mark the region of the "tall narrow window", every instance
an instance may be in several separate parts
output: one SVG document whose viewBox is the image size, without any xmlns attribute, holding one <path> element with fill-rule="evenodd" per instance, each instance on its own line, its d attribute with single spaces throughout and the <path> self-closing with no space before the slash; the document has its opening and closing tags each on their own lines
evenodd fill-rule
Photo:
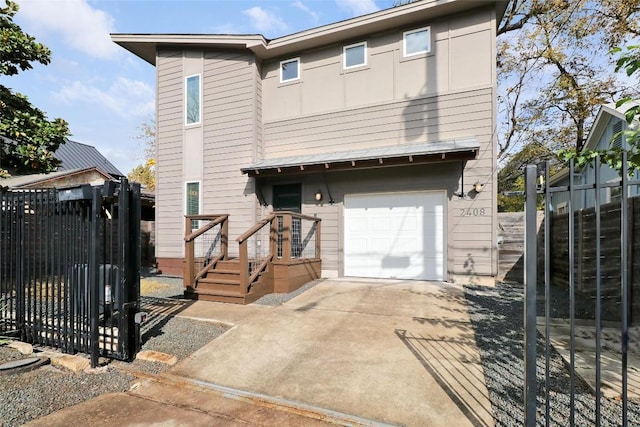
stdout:
<svg viewBox="0 0 640 427">
<path fill-rule="evenodd" d="M 186 193 L 185 198 L 185 215 L 200 215 L 200 182 L 187 182 L 185 186 Z M 192 221 L 192 229 L 198 229 L 198 221 Z"/>
<path fill-rule="evenodd" d="M 280 81 L 283 82 L 293 81 L 299 79 L 300 75 L 299 65 L 300 63 L 299 57 L 285 61 L 281 61 L 280 66 Z"/>
<path fill-rule="evenodd" d="M 186 77 L 186 87 L 185 116 L 187 125 L 200 123 L 201 119 L 201 112 L 200 103 L 201 97 L 200 74 Z"/>
<path fill-rule="evenodd" d="M 345 69 L 353 68 L 366 65 L 366 50 L 367 46 L 366 42 L 351 45 L 343 47 L 343 59 L 344 57 L 343 65 Z"/>
<path fill-rule="evenodd" d="M 430 52 L 430 27 L 425 27 L 403 33 L 404 55 L 406 57 Z"/>
</svg>

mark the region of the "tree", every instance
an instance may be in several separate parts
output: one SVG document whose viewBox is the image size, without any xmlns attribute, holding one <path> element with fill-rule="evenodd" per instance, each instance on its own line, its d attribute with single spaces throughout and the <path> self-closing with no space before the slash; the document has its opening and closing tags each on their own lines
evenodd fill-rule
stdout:
<svg viewBox="0 0 640 427">
<path fill-rule="evenodd" d="M 135 167 L 128 175 L 128 179 L 132 181 L 137 182 L 144 186 L 151 191 L 155 191 L 156 182 L 155 153 L 156 155 L 155 147 L 156 125 L 154 119 L 150 119 L 138 127 L 140 134 L 134 137 L 142 143 L 142 150 L 144 162 Z"/>
<path fill-rule="evenodd" d="M 574 158 L 578 167 L 593 166 L 592 161 L 597 158 L 617 171 L 621 175 L 626 172 L 631 177 L 640 167 L 640 103 L 629 97 L 624 97 L 616 102 L 616 107 L 625 107 L 625 118 L 628 124 L 628 129 L 612 135 L 609 148 L 598 150 L 582 150 L 568 149 L 559 151 L 561 158 L 566 161 Z M 626 75 L 630 77 L 640 71 L 640 45 L 632 45 L 624 49 L 617 47 L 612 50 L 612 54 L 618 54 L 615 71 L 625 70 Z M 612 143 L 622 135 L 628 147 L 617 147 Z M 627 170 L 623 171 L 622 152 L 627 151 Z"/>
<path fill-rule="evenodd" d="M 620 43 L 640 36 L 640 0 L 512 0 L 497 31 L 498 37 L 498 158 L 501 169 L 498 176 L 500 191 L 518 191 L 518 177 L 522 172 L 514 166 L 550 159 L 555 162 L 562 161 L 558 155 L 562 150 L 571 149 L 580 151 L 585 144 L 589 129 L 600 105 L 621 97 L 637 95 L 637 85 L 627 85 L 611 73 L 610 58 L 602 54 Z M 505 208 L 507 201 L 500 197 L 499 209 Z"/>
<path fill-rule="evenodd" d="M 620 94 L 633 92 L 610 74 L 610 68 L 601 52 L 607 52 L 621 42 L 640 35 L 640 0 L 513 0 L 510 5 L 499 29 L 498 58 L 501 127 L 499 135 L 499 151 L 501 160 L 518 149 L 524 142 L 530 142 L 541 135 L 548 140 L 552 134 L 555 146 L 574 147 L 579 151 L 585 143 L 589 127 L 600 104 L 611 102 Z"/>
<path fill-rule="evenodd" d="M 0 84 L 0 136 L 5 138 L 0 138 L 0 176 L 8 176 L 7 168 L 19 172 L 50 172 L 56 170 L 60 162 L 52 155 L 58 147 L 65 142 L 66 137 L 70 135 L 67 122 L 59 118 L 49 121 L 44 112 L 33 106 L 24 95 L 13 92 L 8 88 Z M 19 8 L 15 1 L 5 0 L 5 7 L 0 9 L 0 74 L 10 76 L 32 68 L 33 61 L 45 65 L 49 64 L 51 53 L 47 47 L 35 41 L 33 37 L 23 32 L 13 19 Z"/>
</svg>

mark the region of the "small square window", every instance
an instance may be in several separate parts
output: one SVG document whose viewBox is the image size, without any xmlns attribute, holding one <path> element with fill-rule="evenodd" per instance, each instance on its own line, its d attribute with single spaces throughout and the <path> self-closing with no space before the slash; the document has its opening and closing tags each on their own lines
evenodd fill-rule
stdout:
<svg viewBox="0 0 640 427">
<path fill-rule="evenodd" d="M 366 65 L 366 50 L 367 46 L 366 42 L 351 45 L 343 47 L 344 68 L 347 69 Z"/>
<path fill-rule="evenodd" d="M 286 82 L 291 81 L 299 79 L 300 75 L 299 65 L 300 61 L 299 58 L 295 58 L 285 61 L 281 61 L 280 66 L 280 82 Z"/>
<path fill-rule="evenodd" d="M 404 32 L 403 38 L 404 46 L 404 56 L 406 57 L 430 52 L 430 28 L 427 27 L 422 28 L 410 31 Z"/>
</svg>

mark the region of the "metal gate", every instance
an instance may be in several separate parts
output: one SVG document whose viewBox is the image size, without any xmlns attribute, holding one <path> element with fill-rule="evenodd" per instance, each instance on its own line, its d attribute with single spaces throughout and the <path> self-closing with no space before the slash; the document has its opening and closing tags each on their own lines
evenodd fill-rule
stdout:
<svg viewBox="0 0 640 427">
<path fill-rule="evenodd" d="M 558 424 L 553 418 L 558 406 L 568 405 L 569 417 L 567 421 L 569 425 L 592 424 L 629 425 L 629 337 L 631 314 L 630 276 L 633 270 L 630 261 L 633 236 L 629 228 L 633 225 L 633 200 L 628 196 L 631 188 L 635 192 L 640 181 L 632 181 L 624 173 L 620 180 L 602 183 L 600 161 L 596 158 L 592 164 L 593 178 L 585 183 L 578 181 L 575 164 L 571 162 L 567 179 L 564 185 L 550 186 L 548 164 L 526 166 L 525 174 L 525 215 L 526 219 L 525 242 L 525 386 L 524 391 L 526 426 Z M 557 286 L 559 272 L 566 280 L 567 325 L 569 333 L 567 368 L 569 372 L 568 402 L 554 401 L 550 360 L 552 336 L 552 287 Z M 595 379 L 588 409 L 575 399 L 577 382 L 582 381 L 576 374 L 576 342 L 582 338 L 576 334 L 576 299 L 586 287 L 590 290 L 589 297 L 593 304 L 593 339 L 594 347 L 590 369 L 595 369 Z M 609 360 L 603 360 L 604 345 L 603 320 L 604 305 L 613 297 L 618 308 L 615 325 L 619 341 L 616 353 L 619 357 L 620 394 L 613 404 L 603 396 L 603 368 Z M 541 230 L 536 229 L 536 206 L 543 197 L 544 224 Z M 587 209 L 590 216 L 589 235 L 583 240 L 584 228 L 582 218 Z M 558 258 L 565 258 L 566 272 L 553 271 Z M 606 420 L 603 413 L 605 403 L 608 408 L 615 407 L 613 418 L 608 409 Z M 627 154 L 622 155 L 622 170 L 627 171 Z M 587 193 L 591 202 L 577 207 L 577 200 L 587 200 Z M 603 256 L 605 246 L 609 250 L 615 249 L 615 254 Z M 559 240 L 566 247 L 558 251 Z M 541 301 L 545 307 L 537 307 L 537 301 Z M 536 361 L 539 374 L 536 378 Z"/>
<path fill-rule="evenodd" d="M 92 367 L 97 366 L 99 356 L 132 361 L 139 348 L 139 326 L 136 320 L 139 309 L 140 225 L 140 186 L 123 180 L 119 183 L 108 181 L 97 187 L 86 185 L 65 189 L 49 189 L 4 192 L 0 197 L 0 335 L 13 335 L 25 342 L 58 348 L 67 353 L 83 352 L 90 355 Z"/>
</svg>

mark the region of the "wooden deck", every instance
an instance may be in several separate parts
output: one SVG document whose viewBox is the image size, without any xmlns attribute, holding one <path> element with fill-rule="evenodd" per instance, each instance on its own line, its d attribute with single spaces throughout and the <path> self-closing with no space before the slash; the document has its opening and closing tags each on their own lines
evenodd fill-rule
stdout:
<svg viewBox="0 0 640 427">
<path fill-rule="evenodd" d="M 191 299 L 242 304 L 248 304 L 269 293 L 283 293 L 290 292 L 311 281 L 319 278 L 321 270 L 320 245 L 320 219 L 289 212 L 276 212 L 262 220 L 236 240 L 239 245 L 239 256 L 235 258 L 228 258 L 228 215 L 209 215 L 187 216 L 186 230 L 192 230 L 192 221 L 197 220 L 202 223 L 199 229 L 185 236 L 185 265 L 183 277 L 186 297 Z M 207 243 L 198 246 L 205 255 L 195 256 L 195 242 L 202 236 Z M 266 253 L 258 253 L 258 249 L 265 249 L 259 242 L 268 241 Z"/>
</svg>

